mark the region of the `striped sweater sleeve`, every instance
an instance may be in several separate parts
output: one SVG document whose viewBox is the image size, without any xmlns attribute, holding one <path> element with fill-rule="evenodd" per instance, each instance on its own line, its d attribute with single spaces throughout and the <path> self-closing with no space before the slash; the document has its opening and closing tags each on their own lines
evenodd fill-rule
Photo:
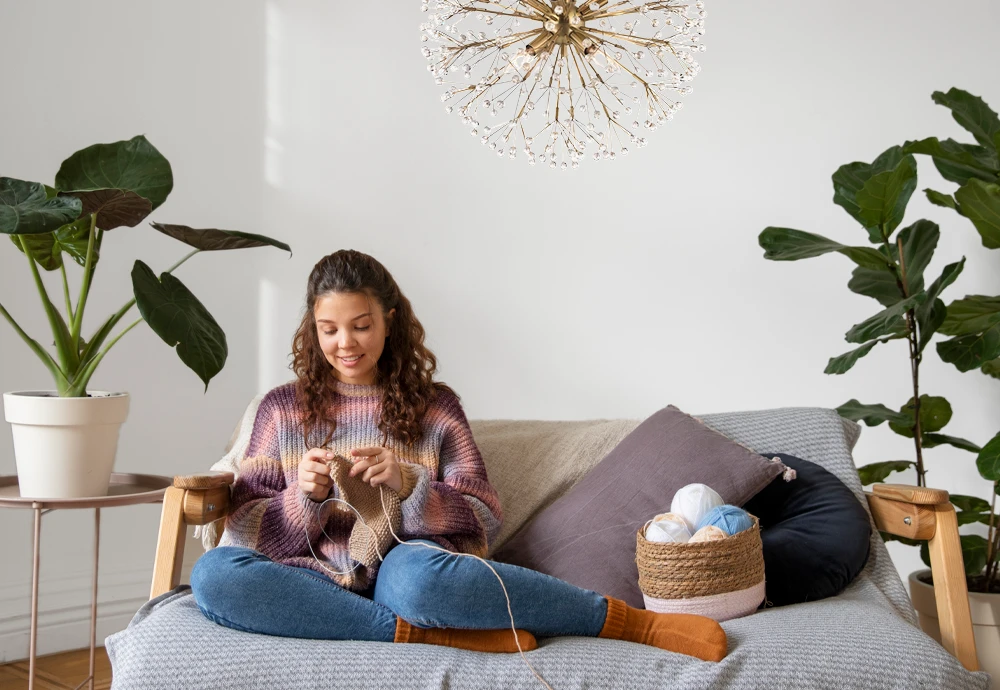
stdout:
<svg viewBox="0 0 1000 690">
<path fill-rule="evenodd" d="M 231 512 L 225 524 L 233 545 L 255 549 L 275 560 L 298 556 L 307 550 L 310 542 L 315 543 L 321 531 L 320 506 L 306 497 L 299 488 L 297 481 L 298 463 L 286 465 L 281 452 L 281 435 L 291 430 L 286 429 L 287 417 L 283 412 L 279 391 L 273 391 L 262 399 L 254 423 L 248 447 L 240 466 L 240 474 L 232 489 Z M 294 479 L 289 483 L 286 474 Z"/>
<path fill-rule="evenodd" d="M 441 401 L 445 427 L 438 463 L 438 477 L 432 477 L 427 467 L 414 463 L 400 462 L 404 483 L 399 494 L 401 501 L 401 537 L 408 539 L 427 538 L 457 552 L 486 556 L 501 526 L 502 512 L 498 494 L 488 480 L 485 465 L 473 438 L 470 426 L 458 399 L 451 394 Z"/>
</svg>

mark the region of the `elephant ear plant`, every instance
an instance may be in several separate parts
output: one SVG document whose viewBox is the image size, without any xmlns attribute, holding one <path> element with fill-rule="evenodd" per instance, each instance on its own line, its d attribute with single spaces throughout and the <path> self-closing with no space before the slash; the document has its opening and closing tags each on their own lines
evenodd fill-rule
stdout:
<svg viewBox="0 0 1000 690">
<path fill-rule="evenodd" d="M 933 258 L 941 234 L 937 223 L 922 218 L 897 231 L 918 181 L 914 154 L 931 153 L 945 178 L 967 186 L 953 196 L 927 190 L 928 198 L 941 205 L 948 205 L 972 219 L 977 228 L 988 227 L 983 242 L 1000 240 L 997 148 L 1000 121 L 981 100 L 953 89 L 947 96 L 935 93 L 935 99 L 951 107 L 957 120 L 980 138 L 981 146 L 931 139 L 890 147 L 870 163 L 856 162 L 842 166 L 833 174 L 834 200 L 863 228 L 866 244 L 846 245 L 810 232 L 769 226 L 758 235 L 768 260 L 793 261 L 838 252 L 855 264 L 847 288 L 877 301 L 883 309 L 848 330 L 844 338 L 857 347 L 828 361 L 826 374 L 844 374 L 878 345 L 898 340 L 906 341 L 913 397 L 896 408 L 852 399 L 837 408 L 841 416 L 873 426 L 886 422 L 891 430 L 914 441 L 914 458 L 873 463 L 858 469 L 864 485 L 883 481 L 892 473 L 915 469 L 918 486 L 926 486 L 925 449 L 946 445 L 977 454 L 980 473 L 994 485 L 990 502 L 973 496 L 951 495 L 961 525 L 979 521 L 988 525 L 988 536 L 961 535 L 961 542 L 970 591 L 990 591 L 990 583 L 997 579 L 998 521 L 994 514 L 1000 467 L 1000 434 L 983 448 L 970 441 L 941 432 L 952 418 L 952 407 L 946 398 L 920 393 L 920 367 L 925 350 L 936 332 L 957 337 L 935 344 L 940 357 L 963 370 L 978 368 L 995 377 L 1000 353 L 1000 298 L 968 297 L 946 306 L 941 296 L 962 272 L 966 258 L 946 265 L 940 275 L 928 284 L 923 273 Z M 925 542 L 921 550 L 924 561 L 930 563 Z M 915 545 L 919 542 L 883 535 Z"/>
<path fill-rule="evenodd" d="M 6 234 L 28 263 L 54 338 L 55 357 L 20 327 L 2 303 L 0 312 L 51 373 L 60 397 L 86 397 L 87 385 L 101 361 L 120 338 L 144 320 L 170 347 L 175 347 L 180 358 L 206 385 L 223 368 L 228 352 L 225 334 L 207 309 L 172 272 L 198 252 L 269 246 L 291 251 L 288 245 L 266 237 L 242 232 L 152 223 L 152 227 L 194 249 L 158 276 L 145 262 L 136 259 L 131 273 L 133 297 L 100 324 L 87 338 L 83 336 L 83 321 L 93 277 L 101 255 L 105 233 L 135 226 L 166 201 L 173 185 L 170 163 L 143 135 L 130 140 L 91 146 L 73 154 L 62 163 L 52 186 L 0 176 L 0 233 Z M 40 271 L 60 271 L 66 313 L 62 313 L 50 297 Z M 82 283 L 74 306 L 72 302 L 66 268 L 67 256 L 82 267 Z M 112 331 L 135 305 L 141 316 L 112 337 Z"/>
</svg>

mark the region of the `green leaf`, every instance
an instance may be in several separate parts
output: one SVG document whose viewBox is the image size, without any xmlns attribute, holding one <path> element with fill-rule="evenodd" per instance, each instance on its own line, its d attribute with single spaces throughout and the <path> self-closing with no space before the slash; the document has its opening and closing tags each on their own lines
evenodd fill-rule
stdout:
<svg viewBox="0 0 1000 690">
<path fill-rule="evenodd" d="M 904 157 L 901 147 L 893 146 L 882 153 L 871 163 L 855 162 L 840 167 L 832 176 L 834 191 L 833 201 L 844 208 L 851 216 L 864 225 L 869 234 L 869 238 L 873 243 L 880 244 L 883 240 L 880 227 L 874 226 L 867 226 L 861 216 L 861 209 L 857 201 L 857 195 L 867 182 L 876 175 L 896 169 Z"/>
<path fill-rule="evenodd" d="M 952 409 L 949 402 L 943 397 L 925 395 L 920 396 L 921 407 L 920 412 L 921 431 L 925 434 L 938 431 L 948 423 L 952 416 Z M 908 438 L 913 438 L 914 416 L 914 402 L 912 396 L 909 401 L 900 409 L 900 413 L 906 417 L 906 421 L 902 423 L 890 421 L 889 426 L 895 433 Z"/>
<path fill-rule="evenodd" d="M 924 302 L 927 297 L 926 293 L 921 292 L 897 303 L 860 323 L 854 326 L 846 333 L 845 338 L 848 342 L 862 343 L 872 339 L 891 334 L 898 334 L 906 328 L 903 316 L 909 309 Z"/>
<path fill-rule="evenodd" d="M 76 219 L 80 214 L 82 206 L 78 199 L 48 198 L 44 185 L 0 176 L 0 233 L 26 235 L 48 233 Z"/>
<path fill-rule="evenodd" d="M 974 179 L 969 181 L 955 193 L 955 197 L 960 206 L 960 213 L 970 219 L 981 236 L 984 246 L 993 249 L 1000 248 L 1000 184 L 990 183 Z"/>
<path fill-rule="evenodd" d="M 994 378 L 1000 379 L 1000 358 L 998 358 L 985 363 L 981 368 L 983 373 Z"/>
<path fill-rule="evenodd" d="M 896 541 L 904 544 L 908 546 L 919 546 L 923 543 L 927 543 L 922 541 L 907 538 L 892 534 L 888 532 L 880 532 L 884 542 Z"/>
<path fill-rule="evenodd" d="M 920 219 L 900 232 L 900 237 L 903 249 L 903 271 L 906 277 L 907 294 L 914 295 L 924 289 L 923 275 L 932 258 L 940 237 L 939 225 L 928 220 Z"/>
<path fill-rule="evenodd" d="M 946 93 L 937 91 L 932 94 L 933 101 L 950 109 L 954 118 L 958 124 L 971 133 L 981 145 L 989 147 L 994 145 L 994 138 L 1000 131 L 1000 120 L 995 112 L 979 97 L 957 88 L 952 88 Z"/>
<path fill-rule="evenodd" d="M 898 339 L 903 336 L 893 336 L 893 337 L 876 340 L 870 342 L 856 349 L 830 359 L 823 373 L 836 375 L 845 373 L 851 369 L 857 362 L 861 358 L 867 355 L 876 344 L 889 342 L 889 340 Z"/>
<path fill-rule="evenodd" d="M 996 434 L 981 450 L 977 458 L 977 467 L 982 477 L 993 482 L 1000 481 L 1000 434 Z"/>
<path fill-rule="evenodd" d="M 940 358 L 944 361 L 953 364 L 958 370 L 963 372 L 982 367 L 986 362 L 1000 357 L 1000 323 L 980 333 L 962 336 L 937 343 L 937 350 Z"/>
<path fill-rule="evenodd" d="M 939 299 L 934 299 L 933 302 L 926 302 L 919 307 L 915 313 L 919 337 L 918 348 L 918 352 L 922 353 L 934 335 L 938 330 L 946 318 L 947 309 L 943 301 Z"/>
<path fill-rule="evenodd" d="M 882 269 L 888 267 L 888 259 L 875 249 L 868 247 L 849 247 L 819 235 L 793 229 L 773 227 L 768 227 L 759 235 L 759 244 L 765 251 L 764 258 L 777 261 L 792 261 L 819 256 L 831 252 L 838 252 L 846 256 L 860 266 L 876 269 Z"/>
<path fill-rule="evenodd" d="M 874 298 L 884 306 L 891 306 L 905 298 L 900 289 L 894 274 L 887 270 L 875 270 L 858 266 L 853 270 L 851 279 L 848 284 L 849 289 L 858 294 Z"/>
<path fill-rule="evenodd" d="M 58 270 L 63 264 L 62 254 L 66 253 L 80 265 L 85 267 L 90 228 L 90 217 L 84 216 L 76 221 L 63 226 L 53 233 L 30 235 L 14 235 L 10 238 L 18 249 L 23 252 L 18 239 L 23 238 L 28 245 L 33 257 L 47 270 Z M 100 256 L 101 239 L 99 235 L 95 239 L 92 269 L 96 266 Z"/>
<path fill-rule="evenodd" d="M 987 521 L 983 524 L 988 524 L 989 513 L 982 513 L 966 511 L 957 512 L 956 515 L 958 526 L 975 523 Z"/>
<path fill-rule="evenodd" d="M 960 143 L 950 139 L 939 141 L 935 136 L 919 141 L 905 142 L 903 149 L 908 153 L 932 155 L 935 166 L 944 178 L 961 185 L 974 178 L 986 181 L 995 181 L 1000 172 L 997 168 L 997 163 L 992 151 L 981 146 Z"/>
<path fill-rule="evenodd" d="M 917 180 L 916 163 L 912 156 L 905 156 L 893 170 L 882 172 L 872 176 L 856 194 L 856 202 L 859 208 L 858 215 L 865 228 L 884 227 L 885 235 L 889 237 L 902 221 L 909 200 L 916 187 Z"/>
<path fill-rule="evenodd" d="M 150 225 L 160 232 L 191 246 L 204 251 L 213 251 L 272 246 L 292 253 L 289 245 L 265 236 L 237 231 L 213 229 L 195 229 L 182 225 L 163 224 L 154 222 Z"/>
<path fill-rule="evenodd" d="M 916 463 L 909 461 L 885 461 L 866 465 L 857 469 L 861 480 L 862 485 L 866 486 L 873 483 L 882 482 L 893 472 L 901 472 L 907 470 Z"/>
<path fill-rule="evenodd" d="M 978 497 L 965 495 L 951 494 L 950 501 L 958 510 L 975 513 L 988 512 L 990 509 L 990 503 Z"/>
<path fill-rule="evenodd" d="M 870 427 L 877 426 L 884 422 L 888 421 L 901 423 L 912 422 L 912 418 L 893 410 L 881 404 L 862 404 L 857 399 L 852 399 L 835 409 L 843 417 L 854 421 L 863 422 Z"/>
<path fill-rule="evenodd" d="M 922 444 L 924 448 L 931 448 L 943 445 L 950 445 L 957 448 L 971 452 L 976 453 L 980 452 L 981 448 L 975 444 L 968 440 L 939 433 L 925 433 L 922 437 Z"/>
<path fill-rule="evenodd" d="M 948 307 L 947 317 L 940 330 L 943 334 L 957 336 L 979 333 L 1000 323 L 1000 296 L 968 295 L 964 298 L 953 302 Z"/>
<path fill-rule="evenodd" d="M 75 153 L 63 162 L 56 176 L 56 187 L 62 192 L 77 192 L 112 189 L 130 191 L 149 200 L 154 210 L 164 202 L 172 189 L 173 181 L 169 162 L 144 136 L 140 135 L 130 140 L 91 146 Z"/>
<path fill-rule="evenodd" d="M 957 209 L 957 204 L 954 199 L 950 194 L 946 194 L 927 188 L 924 191 L 929 201 L 933 204 L 944 207 L 953 209 Z"/>
<path fill-rule="evenodd" d="M 136 303 L 142 316 L 154 331 L 171 347 L 176 346 L 179 358 L 200 377 L 207 387 L 210 380 L 223 368 L 228 352 L 225 334 L 208 311 L 180 280 L 169 273 L 162 273 L 159 280 L 147 265 L 137 260 L 131 273 Z"/>
<path fill-rule="evenodd" d="M 102 189 L 88 192 L 70 192 L 65 195 L 81 199 L 85 215 L 97 214 L 97 227 L 105 230 L 109 230 L 120 227 L 134 227 L 152 212 L 151 202 L 147 199 L 134 192 L 120 189 Z"/>
<path fill-rule="evenodd" d="M 921 541 L 920 544 L 920 556 L 922 561 L 927 567 L 931 567 L 931 562 L 929 552 L 929 543 L 926 541 Z"/>
<path fill-rule="evenodd" d="M 987 557 L 987 543 L 986 539 L 978 535 L 961 535 L 960 537 L 962 552 L 965 568 L 965 572 L 967 576 L 975 576 L 980 574 L 985 569 Z"/>
</svg>

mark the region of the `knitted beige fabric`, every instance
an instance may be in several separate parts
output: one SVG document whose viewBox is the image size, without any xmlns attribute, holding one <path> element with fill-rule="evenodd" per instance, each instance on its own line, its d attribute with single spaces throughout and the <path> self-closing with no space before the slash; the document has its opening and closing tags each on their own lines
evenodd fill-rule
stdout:
<svg viewBox="0 0 1000 690">
<path fill-rule="evenodd" d="M 331 470 L 331 476 L 342 500 L 346 501 L 358 511 L 362 519 L 354 523 L 349 541 L 351 558 L 361 563 L 370 570 L 377 570 L 380 561 L 396 543 L 391 532 L 399 532 L 402 517 L 399 496 L 394 490 L 369 485 L 359 477 L 349 477 L 352 462 L 337 454 L 328 464 Z M 349 511 L 349 508 L 340 503 L 333 503 L 337 509 Z"/>
</svg>

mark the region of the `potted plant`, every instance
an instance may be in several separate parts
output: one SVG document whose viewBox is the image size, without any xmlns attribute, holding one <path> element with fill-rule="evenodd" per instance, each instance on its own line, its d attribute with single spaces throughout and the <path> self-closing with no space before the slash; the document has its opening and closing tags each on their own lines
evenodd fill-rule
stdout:
<svg viewBox="0 0 1000 690">
<path fill-rule="evenodd" d="M 79 497 L 106 494 L 116 453 L 120 425 L 126 420 L 129 404 L 128 393 L 88 390 L 89 381 L 111 348 L 131 329 L 144 320 L 206 384 L 223 368 L 228 351 L 224 332 L 205 307 L 172 272 L 198 252 L 269 246 L 291 251 L 287 245 L 262 235 L 151 222 L 152 227 L 194 249 L 158 276 L 146 263 L 136 259 L 131 274 L 133 296 L 84 338 L 83 325 L 88 298 L 107 231 L 136 226 L 167 199 L 173 184 L 169 161 L 142 135 L 126 141 L 94 145 L 79 151 L 63 161 L 52 186 L 0 176 L 0 233 L 6 234 L 26 260 L 52 332 L 53 354 L 24 330 L 0 301 L 0 313 L 51 374 L 56 389 L 4 392 L 4 416 L 12 426 L 19 487 L 22 496 L 45 498 Z M 50 297 L 44 274 L 58 271 L 62 278 L 63 312 Z M 69 258 L 81 267 L 81 285 L 74 304 L 66 268 Z M 134 305 L 140 317 L 112 334 Z"/>
<path fill-rule="evenodd" d="M 864 485 L 883 481 L 891 474 L 915 469 L 917 486 L 925 486 L 924 450 L 944 445 L 978 454 L 977 465 L 983 477 L 993 483 L 989 502 L 975 496 L 951 495 L 960 526 L 976 522 L 987 524 L 987 535 L 961 535 L 961 543 L 974 619 L 987 620 L 995 627 L 1000 619 L 1000 596 L 993 594 L 998 584 L 998 524 L 995 507 L 1000 471 L 1000 434 L 982 448 L 970 441 L 941 433 L 952 417 L 952 405 L 943 397 L 920 394 L 919 373 L 924 351 L 935 333 L 956 336 L 935 345 L 940 358 L 964 371 L 976 368 L 991 376 L 1000 377 L 1000 298 L 970 296 L 946 306 L 941 296 L 964 269 L 965 259 L 946 265 L 939 277 L 926 287 L 923 273 L 931 260 L 939 239 L 939 226 L 928 220 L 918 220 L 895 235 L 917 183 L 916 154 L 930 154 L 945 178 L 963 185 L 954 197 L 927 189 L 930 201 L 955 209 L 972 219 L 988 247 L 1000 247 L 1000 194 L 997 146 L 1000 141 L 1000 121 L 980 99 L 952 88 L 948 94 L 934 93 L 934 100 L 951 108 L 957 121 L 978 136 L 979 146 L 932 138 L 889 148 L 871 163 L 856 162 L 840 167 L 833 176 L 834 200 L 862 225 L 872 246 L 846 246 L 821 236 L 786 228 L 766 227 L 758 241 L 769 260 L 796 260 L 838 251 L 857 264 L 847 287 L 855 293 L 874 298 L 885 308 L 848 331 L 845 339 L 860 346 L 829 361 L 825 374 L 844 374 L 877 345 L 897 340 L 906 340 L 913 396 L 898 409 L 851 400 L 837 408 L 842 416 L 874 427 L 885 422 L 895 433 L 914 439 L 914 459 L 872 463 L 858 469 Z M 936 610 L 928 570 L 910 575 L 912 598 L 927 632 L 936 632 Z M 977 652 L 985 670 L 1000 674 L 1000 649 L 1000 626 L 990 634 L 977 634 Z M 883 534 L 884 538 L 921 546 L 922 559 L 929 565 L 927 544 Z M 978 598 L 981 592 L 995 612 L 986 615 Z"/>
</svg>

